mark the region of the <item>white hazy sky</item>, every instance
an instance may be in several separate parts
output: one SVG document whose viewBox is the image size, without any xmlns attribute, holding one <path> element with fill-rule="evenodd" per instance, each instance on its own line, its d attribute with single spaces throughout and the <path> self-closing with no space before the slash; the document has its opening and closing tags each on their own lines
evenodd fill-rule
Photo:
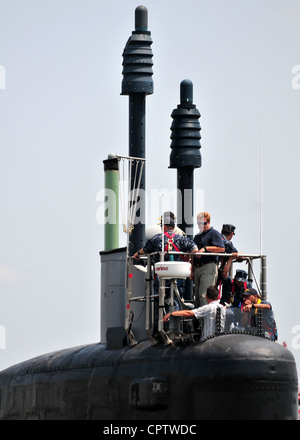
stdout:
<svg viewBox="0 0 300 440">
<path fill-rule="evenodd" d="M 101 202 L 96 198 L 104 183 L 103 161 L 111 151 L 128 155 L 128 97 L 120 96 L 122 76 L 122 53 L 127 40 L 134 28 L 134 10 L 141 3 L 131 0 L 0 0 L 0 325 L 0 370 L 29 358 L 55 350 L 100 341 L 100 272 L 99 253 L 104 247 L 103 227 L 97 222 L 96 214 Z M 234 223 L 237 228 L 234 244 L 241 251 L 255 253 L 260 252 L 260 157 L 263 144 L 263 251 L 268 257 L 268 297 L 273 306 L 279 330 L 279 343 L 285 341 L 300 365 L 300 309 L 298 256 L 300 212 L 299 204 L 300 88 L 300 1 L 290 0 L 163 0 L 148 0 L 149 26 L 153 40 L 154 94 L 147 98 L 147 189 L 156 188 L 175 189 L 177 171 L 169 169 L 171 112 L 179 103 L 179 83 L 187 77 L 194 83 L 194 101 L 201 114 L 202 168 L 195 171 L 195 187 L 204 191 L 204 208 L 211 213 L 213 226 L 219 230 L 223 223 Z M 195 212 L 203 208 L 196 199 Z"/>
</svg>

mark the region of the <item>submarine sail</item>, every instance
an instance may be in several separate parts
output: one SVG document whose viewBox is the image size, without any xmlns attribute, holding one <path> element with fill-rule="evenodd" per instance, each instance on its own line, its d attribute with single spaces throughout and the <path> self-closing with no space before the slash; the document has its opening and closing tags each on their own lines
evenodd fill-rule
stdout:
<svg viewBox="0 0 300 440">
<path fill-rule="evenodd" d="M 0 420 L 124 420 L 128 421 L 147 420 L 163 421 L 238 420 L 298 420 L 298 378 L 295 359 L 289 350 L 277 343 L 273 333 L 269 331 L 270 317 L 254 309 L 249 312 L 247 322 L 243 319 L 245 312 L 239 307 L 235 310 L 227 304 L 227 309 L 232 312 L 230 324 L 222 328 L 217 312 L 214 331 L 204 337 L 193 319 L 175 316 L 167 324 L 162 320 L 165 315 L 166 286 L 169 282 L 171 301 L 176 298 L 181 310 L 193 309 L 193 304 L 183 299 L 178 291 L 177 280 L 188 278 L 191 253 L 183 253 L 182 263 L 166 257 L 176 253 L 162 248 L 160 252 L 143 255 L 138 265 L 132 256 L 145 242 L 145 229 L 142 221 L 133 230 L 128 247 L 118 248 L 118 241 L 107 240 L 105 250 L 101 251 L 101 329 L 100 342 L 66 349 L 42 355 L 0 371 Z M 148 11 L 143 5 L 135 10 L 136 27 L 124 50 L 124 76 L 121 94 L 130 96 L 130 162 L 145 161 L 145 96 L 153 93 L 151 37 L 148 28 Z M 201 166 L 199 113 L 192 101 L 192 82 L 184 79 L 181 89 L 181 103 L 173 113 L 172 138 L 170 167 L 178 169 L 177 185 L 180 191 L 193 190 L 193 171 Z M 110 185 L 114 194 L 118 194 L 118 163 L 121 156 L 111 155 L 105 161 L 106 185 Z M 261 281 L 257 288 L 266 299 L 266 255 L 241 254 L 251 268 L 253 259 L 261 260 Z M 183 200 L 183 205 L 193 214 L 192 197 Z M 191 235 L 191 221 L 179 224 Z M 160 281 L 158 292 L 153 289 L 155 279 Z M 114 236 L 114 228 L 108 228 L 110 236 Z M 139 185 L 144 186 L 144 172 Z M 143 217 L 143 203 L 138 217 Z M 133 180 L 130 188 L 135 190 Z M 233 257 L 227 253 L 222 257 Z"/>
</svg>

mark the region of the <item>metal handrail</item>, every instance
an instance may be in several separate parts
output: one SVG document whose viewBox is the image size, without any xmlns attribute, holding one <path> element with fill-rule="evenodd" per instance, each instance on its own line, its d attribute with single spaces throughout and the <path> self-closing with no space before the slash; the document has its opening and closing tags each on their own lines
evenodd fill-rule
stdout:
<svg viewBox="0 0 300 440">
<path fill-rule="evenodd" d="M 239 257 L 244 258 L 249 258 L 256 259 L 264 257 L 266 255 L 239 253 L 241 252 L 235 253 L 215 253 L 211 252 L 199 253 L 201 252 L 192 253 L 173 251 L 158 251 L 154 252 L 145 254 L 139 256 L 141 260 L 142 259 L 146 259 L 148 255 L 166 254 L 173 255 L 185 255 L 194 256 L 198 257 L 203 255 L 208 256 L 212 256 L 231 257 L 235 257 L 237 253 L 238 255 L 238 259 Z M 129 257 L 132 258 L 134 257 Z"/>
<path fill-rule="evenodd" d="M 172 251 L 168 252 L 164 251 L 158 251 L 156 252 L 140 255 L 140 260 L 147 261 L 147 274 L 145 273 L 147 284 L 145 295 L 134 297 L 132 295 L 132 278 L 128 277 L 132 270 L 134 260 L 133 257 L 128 257 L 128 262 L 127 266 L 128 270 L 127 275 L 127 299 L 127 309 L 125 325 L 126 330 L 130 329 L 130 313 L 131 307 L 130 305 L 132 301 L 146 301 L 145 329 L 151 339 L 152 338 L 153 320 L 153 299 L 158 297 L 159 303 L 159 308 L 158 331 L 167 344 L 171 342 L 168 336 L 165 332 L 162 320 L 163 316 L 163 309 L 165 293 L 165 280 L 160 280 L 159 294 L 152 294 L 151 289 L 153 262 L 151 258 L 152 256 L 159 255 L 159 261 L 164 261 L 164 255 L 172 255 L 199 256 L 216 256 L 225 258 L 230 257 L 234 257 L 238 254 L 237 258 L 248 260 L 250 273 L 253 275 L 258 290 L 264 300 L 267 299 L 266 280 L 266 256 L 258 254 L 236 253 L 217 253 L 207 252 L 199 254 L 195 253 L 180 252 Z M 251 262 L 253 259 L 261 259 L 261 272 L 260 287 L 259 287 Z"/>
</svg>

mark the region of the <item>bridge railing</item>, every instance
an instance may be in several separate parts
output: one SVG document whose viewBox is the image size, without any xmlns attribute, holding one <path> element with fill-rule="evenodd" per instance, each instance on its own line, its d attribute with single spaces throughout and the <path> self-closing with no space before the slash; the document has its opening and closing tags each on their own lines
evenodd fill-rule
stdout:
<svg viewBox="0 0 300 440">
<path fill-rule="evenodd" d="M 132 329 L 132 302 L 139 301 L 145 302 L 145 330 L 154 343 L 159 335 L 165 343 L 170 343 L 175 338 L 193 338 L 200 333 L 199 327 L 195 332 L 195 326 L 187 324 L 189 320 L 177 320 L 176 324 L 171 320 L 169 329 L 164 323 L 163 320 L 164 315 L 170 310 L 181 309 L 194 309 L 193 301 L 185 301 L 182 296 L 178 287 L 179 280 L 174 277 L 168 279 L 167 276 L 161 277 L 155 273 L 155 263 L 160 262 L 165 262 L 173 258 L 177 260 L 181 255 L 185 261 L 190 261 L 195 254 L 179 252 L 157 252 L 141 256 L 139 263 L 131 257 L 128 257 L 126 283 L 126 307 L 125 328 L 133 345 L 136 341 Z M 247 333 L 274 338 L 276 325 L 271 324 L 272 319 L 267 311 L 257 311 L 256 314 L 243 312 L 241 308 L 228 307 L 228 314 L 233 316 L 229 319 L 231 324 L 226 326 L 226 332 L 237 333 Z M 244 260 L 248 265 L 248 278 L 251 279 L 262 300 L 267 300 L 266 263 L 266 256 L 257 254 L 246 254 L 238 253 L 239 261 Z M 133 266 L 145 273 L 146 287 L 145 292 L 138 296 L 133 296 L 132 281 L 132 276 Z M 260 260 L 260 282 L 256 277 L 253 265 L 253 260 Z M 222 259 L 236 256 L 236 254 L 217 253 L 205 253 L 205 256 L 210 255 L 216 256 Z M 249 322 L 245 318 L 249 318 Z"/>
</svg>

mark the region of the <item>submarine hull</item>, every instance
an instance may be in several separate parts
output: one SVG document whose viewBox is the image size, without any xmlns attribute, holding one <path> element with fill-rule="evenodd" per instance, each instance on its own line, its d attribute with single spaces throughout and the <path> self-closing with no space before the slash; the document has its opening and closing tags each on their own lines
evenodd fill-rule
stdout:
<svg viewBox="0 0 300 440">
<path fill-rule="evenodd" d="M 39 420 L 178 420 L 298 420 L 298 389 L 296 365 L 292 354 L 285 348 L 269 340 L 250 335 L 226 334 L 196 343 L 167 346 L 162 345 L 152 346 L 148 340 L 133 347 L 128 346 L 119 350 L 108 350 L 105 344 L 95 344 L 68 349 L 38 357 L 7 369 L 0 373 L 1 404 L 0 419 Z"/>
</svg>

